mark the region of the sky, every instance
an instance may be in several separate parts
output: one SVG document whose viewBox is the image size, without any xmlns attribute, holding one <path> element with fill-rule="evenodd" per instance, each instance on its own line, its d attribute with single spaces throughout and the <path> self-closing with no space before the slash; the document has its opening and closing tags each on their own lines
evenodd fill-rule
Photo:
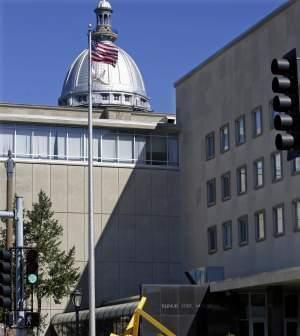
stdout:
<svg viewBox="0 0 300 336">
<path fill-rule="evenodd" d="M 153 109 L 158 112 L 176 112 L 174 82 L 180 78 L 286 1 L 279 0 L 110 0 L 114 10 L 113 19 L 113 27 L 119 31 L 119 38 L 116 43 L 133 57 L 142 72 L 147 92 Z M 87 45 L 87 28 L 89 23 L 95 25 L 96 19 L 94 11 L 98 0 L 0 0 L 0 102 L 51 105 L 57 105 L 57 100 L 60 95 L 65 76 L 70 65 L 77 56 Z"/>
</svg>

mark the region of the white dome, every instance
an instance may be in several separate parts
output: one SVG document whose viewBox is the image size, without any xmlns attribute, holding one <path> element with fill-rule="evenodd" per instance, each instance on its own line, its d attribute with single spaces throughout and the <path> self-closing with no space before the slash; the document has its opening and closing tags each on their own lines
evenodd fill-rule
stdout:
<svg viewBox="0 0 300 336">
<path fill-rule="evenodd" d="M 134 60 L 122 49 L 118 47 L 119 53 L 117 63 L 115 67 L 109 64 L 100 62 L 93 62 L 92 70 L 93 84 L 93 105 L 115 105 L 130 106 L 143 109 L 150 110 L 149 98 L 147 96 L 142 76 Z M 64 82 L 61 96 L 59 100 L 59 105 L 78 106 L 86 105 L 88 101 L 87 97 L 88 91 L 88 50 L 84 50 L 75 60 L 71 66 Z"/>
<path fill-rule="evenodd" d="M 112 9 L 111 4 L 110 5 L 109 1 L 105 0 L 100 0 L 98 4 L 97 8 L 106 9 L 112 10 L 110 9 Z"/>
</svg>

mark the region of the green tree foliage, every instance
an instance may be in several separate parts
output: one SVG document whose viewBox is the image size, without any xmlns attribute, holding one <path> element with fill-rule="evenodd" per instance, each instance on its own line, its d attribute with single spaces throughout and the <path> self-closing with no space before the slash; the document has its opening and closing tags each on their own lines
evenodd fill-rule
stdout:
<svg viewBox="0 0 300 336">
<path fill-rule="evenodd" d="M 39 254 L 39 260 L 38 283 L 34 288 L 34 293 L 37 299 L 38 307 L 38 311 L 41 312 L 41 304 L 43 298 L 52 298 L 57 305 L 64 297 L 68 296 L 76 284 L 79 278 L 79 271 L 74 264 L 75 247 L 74 246 L 67 252 L 62 249 L 62 244 L 63 228 L 54 217 L 54 212 L 51 208 L 52 204 L 50 199 L 42 189 L 38 195 L 38 202 L 34 203 L 31 211 L 26 211 L 26 219 L 24 222 L 24 241 L 26 247 L 33 247 L 37 249 Z"/>
</svg>

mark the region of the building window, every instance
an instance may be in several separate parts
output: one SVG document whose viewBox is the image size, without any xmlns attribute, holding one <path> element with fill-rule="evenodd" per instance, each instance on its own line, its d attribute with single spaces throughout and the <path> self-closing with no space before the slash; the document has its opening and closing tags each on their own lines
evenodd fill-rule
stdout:
<svg viewBox="0 0 300 336">
<path fill-rule="evenodd" d="M 259 188 L 263 186 L 264 184 L 264 163 L 263 159 L 259 159 L 254 162 L 254 166 L 255 184 L 255 188 Z"/>
<path fill-rule="evenodd" d="M 178 164 L 179 159 L 178 146 L 178 139 L 174 137 L 168 137 L 168 165 L 175 166 L 179 165 Z"/>
<path fill-rule="evenodd" d="M 284 207 L 281 203 L 281 205 L 276 206 L 273 208 L 273 212 L 274 230 L 274 234 L 275 236 L 279 236 L 284 234 Z"/>
<path fill-rule="evenodd" d="M 245 116 L 241 116 L 243 117 L 238 118 L 235 123 L 236 129 L 236 144 L 239 145 L 245 143 L 246 138 L 245 135 Z"/>
<path fill-rule="evenodd" d="M 300 172 L 300 157 L 298 157 L 293 160 L 292 161 L 292 170 L 293 174 L 296 174 Z"/>
<path fill-rule="evenodd" d="M 222 153 L 228 151 L 229 149 L 229 126 L 228 124 L 224 126 L 220 129 L 220 149 Z"/>
<path fill-rule="evenodd" d="M 217 250 L 217 227 L 215 226 L 208 228 L 208 252 L 211 253 L 215 253 Z"/>
<path fill-rule="evenodd" d="M 275 152 L 277 153 L 273 153 L 271 157 L 272 167 L 272 180 L 275 182 L 281 180 L 283 176 L 282 167 L 282 157 L 281 152 Z"/>
<path fill-rule="evenodd" d="M 255 213 L 255 231 L 256 241 L 260 241 L 265 239 L 265 212 L 264 210 L 260 210 Z"/>
<path fill-rule="evenodd" d="M 239 218 L 238 219 L 238 237 L 239 245 L 244 245 L 248 244 L 248 216 L 246 215 Z"/>
<path fill-rule="evenodd" d="M 114 101 L 120 101 L 120 94 L 114 94 Z"/>
<path fill-rule="evenodd" d="M 279 112 L 275 111 L 273 108 L 273 99 L 272 99 L 269 104 L 269 109 L 271 118 L 270 123 L 271 130 L 272 129 L 274 129 L 274 119 L 277 114 L 279 114 Z"/>
<path fill-rule="evenodd" d="M 221 186 L 222 200 L 224 201 L 230 199 L 231 195 L 231 187 L 230 176 L 230 172 L 227 173 L 221 176 Z"/>
<path fill-rule="evenodd" d="M 293 209 L 294 215 L 295 229 L 296 231 L 300 231 L 300 200 L 298 199 L 293 201 Z"/>
<path fill-rule="evenodd" d="M 11 150 L 12 153 L 14 153 L 14 144 L 15 132 L 15 128 L 11 125 L 1 124 L 0 127 L 0 156 L 2 156 L 6 157 L 8 154 L 8 150 Z"/>
<path fill-rule="evenodd" d="M 131 102 L 131 96 L 129 95 L 125 95 L 125 102 Z"/>
<path fill-rule="evenodd" d="M 107 93 L 103 93 L 105 94 L 101 94 L 102 99 L 103 101 L 107 101 L 109 97 L 109 94 Z"/>
<path fill-rule="evenodd" d="M 207 206 L 212 206 L 216 204 L 216 180 L 215 178 L 210 180 L 207 183 Z"/>
<path fill-rule="evenodd" d="M 214 131 L 206 136 L 206 160 L 208 160 L 214 158 L 215 154 L 215 144 Z"/>
<path fill-rule="evenodd" d="M 261 135 L 263 130 L 262 127 L 262 111 L 259 107 L 252 112 L 253 126 L 253 136 L 255 137 Z"/>
<path fill-rule="evenodd" d="M 151 142 L 152 150 L 152 164 L 155 165 L 162 165 L 164 161 L 165 163 L 167 160 L 167 140 L 165 137 L 155 136 L 153 137 L 152 138 L 152 144 Z"/>
<path fill-rule="evenodd" d="M 223 231 L 223 248 L 224 250 L 232 248 L 232 222 L 230 221 L 226 221 L 228 222 L 223 223 L 222 227 Z"/>
<path fill-rule="evenodd" d="M 132 163 L 133 161 L 133 135 L 124 133 L 125 134 L 119 134 L 118 145 L 118 161 L 121 162 L 128 163 Z"/>
<path fill-rule="evenodd" d="M 237 169 L 237 193 L 240 195 L 246 193 L 247 189 L 247 171 L 246 166 L 243 166 Z"/>
<path fill-rule="evenodd" d="M 16 153 L 18 157 L 30 158 L 32 152 L 31 147 L 32 133 L 32 129 L 31 129 L 26 126 L 17 125 L 16 130 Z"/>
<path fill-rule="evenodd" d="M 112 130 L 104 130 L 102 136 L 102 161 L 111 162 L 116 162 L 117 160 L 117 133 Z"/>
</svg>

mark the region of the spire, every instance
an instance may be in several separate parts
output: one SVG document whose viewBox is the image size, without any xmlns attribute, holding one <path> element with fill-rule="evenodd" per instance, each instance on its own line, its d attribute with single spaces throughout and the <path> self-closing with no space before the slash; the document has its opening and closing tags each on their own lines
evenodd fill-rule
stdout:
<svg viewBox="0 0 300 336">
<path fill-rule="evenodd" d="M 96 9 L 95 10 L 96 15 L 97 19 L 97 26 L 94 35 L 95 38 L 100 41 L 114 41 L 117 39 L 118 35 L 112 28 L 111 19 L 113 11 L 110 2 L 107 0 L 100 0 Z"/>
</svg>

